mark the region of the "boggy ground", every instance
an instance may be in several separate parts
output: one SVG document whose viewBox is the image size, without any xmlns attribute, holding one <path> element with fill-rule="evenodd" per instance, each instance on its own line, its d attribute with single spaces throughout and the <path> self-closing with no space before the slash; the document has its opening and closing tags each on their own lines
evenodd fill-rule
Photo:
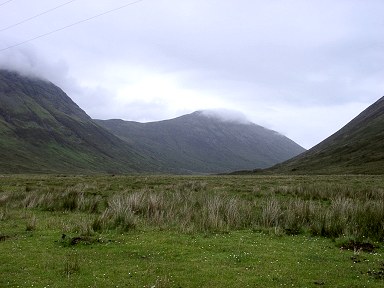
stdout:
<svg viewBox="0 0 384 288">
<path fill-rule="evenodd" d="M 0 177 L 0 287 L 254 287 L 380 287 L 384 285 L 383 227 L 384 180 L 379 176 L 143 176 L 12 176 Z"/>
</svg>

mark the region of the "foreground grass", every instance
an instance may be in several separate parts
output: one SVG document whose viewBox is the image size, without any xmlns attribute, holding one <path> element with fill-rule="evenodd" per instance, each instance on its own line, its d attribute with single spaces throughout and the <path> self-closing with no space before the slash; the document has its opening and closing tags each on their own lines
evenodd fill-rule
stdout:
<svg viewBox="0 0 384 288">
<path fill-rule="evenodd" d="M 381 231 L 352 231 L 339 226 L 355 219 L 358 204 L 373 211 L 376 203 L 380 203 L 384 181 L 379 177 L 326 176 L 292 177 L 173 177 L 169 176 L 111 177 L 84 177 L 17 176 L 0 178 L 0 287 L 248 287 L 382 287 L 384 283 L 384 261 Z M 311 230 L 311 226 L 326 220 L 313 218 L 308 209 L 310 204 L 329 212 L 340 210 L 340 214 L 326 214 L 329 220 L 323 228 L 335 232 L 322 235 L 321 230 Z M 352 241 L 365 242 L 378 247 L 372 252 L 366 252 L 359 246 L 351 246 L 351 250 L 339 248 Z M 380 214 L 369 214 L 379 224 L 384 222 Z M 304 219 L 301 215 L 306 215 L 312 219 Z"/>
<path fill-rule="evenodd" d="M 369 271 L 379 270 L 383 261 L 382 251 L 378 253 L 355 253 L 337 249 L 331 241 L 323 238 L 300 236 L 290 236 L 280 237 L 247 231 L 237 231 L 229 234 L 197 235 L 187 235 L 164 231 L 146 231 L 130 233 L 123 235 L 104 235 L 100 243 L 88 244 L 83 243 L 72 246 L 62 245 L 60 233 L 36 233 L 25 234 L 1 243 L 2 251 L 0 266 L 1 275 L 0 287 L 183 287 L 319 287 L 382 287 L 383 281 L 372 276 Z"/>
</svg>

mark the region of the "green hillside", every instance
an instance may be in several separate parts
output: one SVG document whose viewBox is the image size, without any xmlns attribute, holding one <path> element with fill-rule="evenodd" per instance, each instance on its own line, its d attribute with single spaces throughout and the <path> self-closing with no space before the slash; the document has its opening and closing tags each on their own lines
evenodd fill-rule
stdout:
<svg viewBox="0 0 384 288">
<path fill-rule="evenodd" d="M 365 110 L 340 130 L 311 149 L 295 158 L 274 167 L 268 171 L 282 173 L 291 172 L 299 173 L 338 174 L 384 174 L 384 97 L 383 97 Z"/>
<path fill-rule="evenodd" d="M 154 170 L 155 166 L 145 157 L 140 155 L 125 143 L 99 126 L 60 89 L 50 82 L 23 76 L 13 72 L 0 70 L 0 173 L 48 173 L 65 172 L 74 173 L 107 172 L 112 173 Z"/>
</svg>

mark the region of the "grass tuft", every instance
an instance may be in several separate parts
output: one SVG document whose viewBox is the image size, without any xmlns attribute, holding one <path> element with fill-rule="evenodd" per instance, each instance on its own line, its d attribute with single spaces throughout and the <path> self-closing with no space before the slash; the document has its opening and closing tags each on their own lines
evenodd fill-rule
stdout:
<svg viewBox="0 0 384 288">
<path fill-rule="evenodd" d="M 35 231 L 37 226 L 37 219 L 35 215 L 32 215 L 28 220 L 26 224 L 26 231 Z"/>
<path fill-rule="evenodd" d="M 78 255 L 76 252 L 72 252 L 68 254 L 67 253 L 65 260 L 64 259 L 64 264 L 63 273 L 65 277 L 70 278 L 72 275 L 80 272 L 80 260 Z"/>
</svg>

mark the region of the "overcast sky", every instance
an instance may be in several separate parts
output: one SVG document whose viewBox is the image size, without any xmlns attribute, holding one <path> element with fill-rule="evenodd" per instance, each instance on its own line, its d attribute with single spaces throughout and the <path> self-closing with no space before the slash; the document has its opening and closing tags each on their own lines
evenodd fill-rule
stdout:
<svg viewBox="0 0 384 288">
<path fill-rule="evenodd" d="M 384 95 L 384 0 L 144 0 L 140 1 L 116 0 L 95 1 L 85 0 L 16 0 L 10 1 L 0 0 L 0 67 L 17 69 L 44 77 L 58 85 L 83 109 L 93 118 L 104 119 L 119 118 L 144 122 L 171 118 L 202 109 L 233 109 L 241 112 L 251 121 L 284 134 L 304 147 L 309 148 L 338 130 L 364 109 Z"/>
</svg>

